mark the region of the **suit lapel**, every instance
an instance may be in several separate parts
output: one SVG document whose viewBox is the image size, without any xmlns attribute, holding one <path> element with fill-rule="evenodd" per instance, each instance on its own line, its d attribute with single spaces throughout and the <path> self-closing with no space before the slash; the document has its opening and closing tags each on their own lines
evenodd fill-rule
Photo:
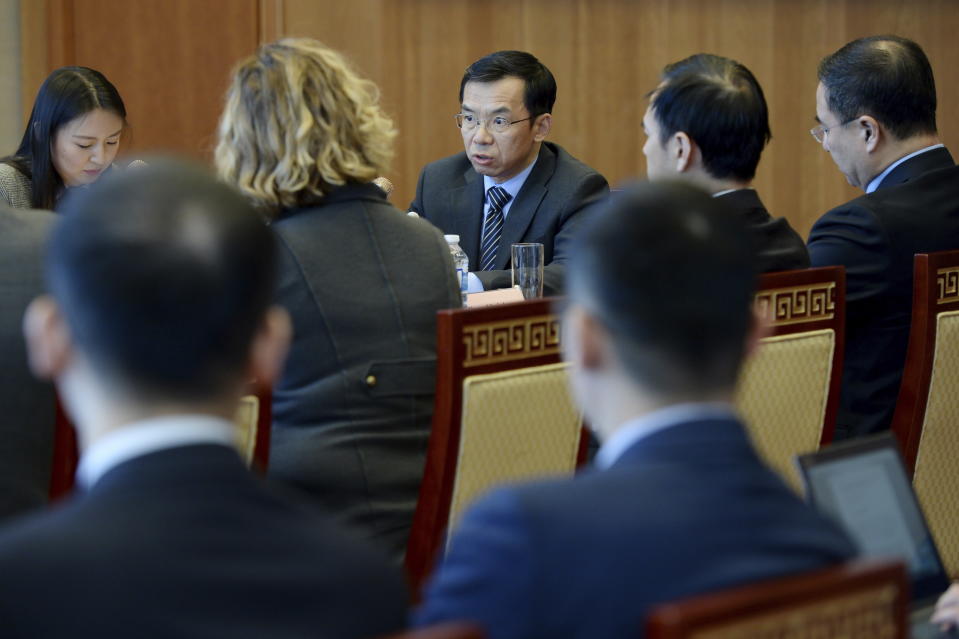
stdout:
<svg viewBox="0 0 959 639">
<path fill-rule="evenodd" d="M 460 229 L 460 246 L 466 252 L 469 259 L 469 267 L 471 271 L 478 269 L 480 234 L 481 234 L 484 202 L 483 179 L 470 167 L 464 173 L 464 186 L 449 190 L 449 209 L 452 213 L 453 220 L 449 228 Z"/>
<path fill-rule="evenodd" d="M 879 185 L 877 190 L 903 183 L 934 170 L 952 167 L 955 163 L 949 151 L 943 146 L 920 154 L 904 162 L 898 166 L 885 177 Z"/>
<path fill-rule="evenodd" d="M 509 210 L 504 225 L 493 269 L 500 270 L 507 268 L 510 262 L 510 248 L 513 243 L 521 242 L 548 190 L 546 186 L 555 171 L 556 163 L 555 154 L 544 141 L 535 165 L 521 188 Z"/>
</svg>

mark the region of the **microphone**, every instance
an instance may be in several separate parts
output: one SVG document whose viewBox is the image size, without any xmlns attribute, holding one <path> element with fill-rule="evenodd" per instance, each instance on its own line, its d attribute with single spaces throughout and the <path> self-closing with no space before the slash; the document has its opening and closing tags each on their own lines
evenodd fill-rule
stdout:
<svg viewBox="0 0 959 639">
<path fill-rule="evenodd" d="M 394 185 L 390 180 L 386 178 L 381 176 L 374 179 L 372 182 L 384 192 L 388 196 L 392 193 L 394 189 Z"/>
</svg>

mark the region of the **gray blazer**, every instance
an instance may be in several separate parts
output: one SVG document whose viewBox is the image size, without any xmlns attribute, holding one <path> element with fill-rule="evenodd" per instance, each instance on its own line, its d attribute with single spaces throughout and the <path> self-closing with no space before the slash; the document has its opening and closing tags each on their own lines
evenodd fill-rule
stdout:
<svg viewBox="0 0 959 639">
<path fill-rule="evenodd" d="M 403 554 L 419 490 L 431 421 L 435 378 L 435 311 L 461 304 L 448 247 L 439 232 L 426 222 L 408 217 L 387 203 L 381 190 L 370 184 L 352 184 L 338 188 L 315 207 L 289 211 L 272 224 L 280 245 L 278 301 L 292 314 L 295 338 L 282 378 L 275 387 L 269 475 L 307 491 L 338 518 L 392 551 L 398 560 Z"/>
<path fill-rule="evenodd" d="M 0 162 L 0 206 L 5 205 L 17 209 L 28 209 L 32 207 L 31 188 L 31 180 L 12 165 Z"/>
<path fill-rule="evenodd" d="M 0 520 L 15 514 L 45 505 L 48 495 L 53 443 L 55 399 L 52 385 L 36 381 L 28 370 L 22 328 L 24 310 L 31 300 L 44 290 L 42 272 L 42 249 L 55 216 L 45 211 L 8 209 L 0 203 L 0 353 L 2 357 L 0 368 L 0 491 Z"/>
<path fill-rule="evenodd" d="M 537 162 L 510 207 L 503 229 L 493 271 L 475 272 L 486 290 L 511 286 L 510 247 L 512 243 L 535 242 L 544 244 L 545 272 L 544 294 L 548 295 L 561 294 L 563 287 L 564 263 L 568 257 L 572 238 L 594 204 L 602 200 L 609 192 L 607 181 L 603 176 L 570 155 L 558 145 L 545 141 L 541 147 Z M 448 234 L 459 234 L 460 245 L 469 257 L 469 269 L 474 272 L 478 265 L 484 202 L 484 180 L 472 167 L 465 152 L 429 164 L 420 173 L 415 199 L 410 208 Z"/>
</svg>

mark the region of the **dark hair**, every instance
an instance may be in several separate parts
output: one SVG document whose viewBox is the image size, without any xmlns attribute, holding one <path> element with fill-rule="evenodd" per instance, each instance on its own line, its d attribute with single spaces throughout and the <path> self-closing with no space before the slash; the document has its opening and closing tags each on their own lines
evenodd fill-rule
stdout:
<svg viewBox="0 0 959 639">
<path fill-rule="evenodd" d="M 32 206 L 36 208 L 53 209 L 63 189 L 63 181 L 53 165 L 51 147 L 56 134 L 62 126 L 79 117 L 98 108 L 113 112 L 126 122 L 126 109 L 117 89 L 98 71 L 86 67 L 73 66 L 58 68 L 48 76 L 40 88 L 19 147 L 14 155 L 2 159 L 32 180 Z"/>
<path fill-rule="evenodd" d="M 653 183 L 642 183 L 612 196 L 578 236 L 569 266 L 571 296 L 592 311 L 610 333 L 623 366 L 637 383 L 662 396 L 687 396 L 729 390 L 734 386 L 744 353 L 745 338 L 751 323 L 751 309 L 757 277 L 756 251 L 746 226 L 719 201 L 691 185 L 669 181 Z"/>
<path fill-rule="evenodd" d="M 468 82 L 477 82 L 484 83 L 493 82 L 509 77 L 518 77 L 525 82 L 524 105 L 532 118 L 551 112 L 556 98 L 557 89 L 555 80 L 549 69 L 530 53 L 512 50 L 494 52 L 471 64 L 464 73 L 459 92 L 459 99 L 462 103 L 465 87 Z"/>
<path fill-rule="evenodd" d="M 817 75 L 825 89 L 829 109 L 844 123 L 866 114 L 872 116 L 897 138 L 903 139 L 922 134 L 935 134 L 937 99 L 932 67 L 922 49 L 916 42 L 894 35 L 881 35 L 854 40 L 820 62 Z"/>
<path fill-rule="evenodd" d="M 701 150 L 704 165 L 709 174 L 718 179 L 733 178 L 747 182 L 753 178 L 763 150 L 771 138 L 767 106 L 762 89 L 753 74 L 742 64 L 729 58 L 708 54 L 698 54 L 664 67 L 662 74 L 662 84 L 653 92 L 652 109 L 661 129 L 660 144 L 664 144 L 677 130 L 687 133 Z"/>
<path fill-rule="evenodd" d="M 272 297 L 275 247 L 272 234 L 244 197 L 202 170 L 179 163 L 162 160 L 144 168 L 104 177 L 89 187 L 64 197 L 63 212 L 53 232 L 47 258 L 48 284 L 62 310 L 76 346 L 103 375 L 142 397 L 187 400 L 211 398 L 230 389 L 243 375 L 252 339 L 261 322 Z"/>
</svg>

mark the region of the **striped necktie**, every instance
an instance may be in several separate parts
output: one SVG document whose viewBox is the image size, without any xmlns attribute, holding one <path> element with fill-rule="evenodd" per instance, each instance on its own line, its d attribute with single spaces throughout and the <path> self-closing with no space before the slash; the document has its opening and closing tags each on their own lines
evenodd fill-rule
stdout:
<svg viewBox="0 0 959 639">
<path fill-rule="evenodd" d="M 509 202 L 512 197 L 503 187 L 493 186 L 487 192 L 487 197 L 490 204 L 485 220 L 481 246 L 480 271 L 492 270 L 495 260 L 505 218 L 502 208 Z"/>
</svg>

